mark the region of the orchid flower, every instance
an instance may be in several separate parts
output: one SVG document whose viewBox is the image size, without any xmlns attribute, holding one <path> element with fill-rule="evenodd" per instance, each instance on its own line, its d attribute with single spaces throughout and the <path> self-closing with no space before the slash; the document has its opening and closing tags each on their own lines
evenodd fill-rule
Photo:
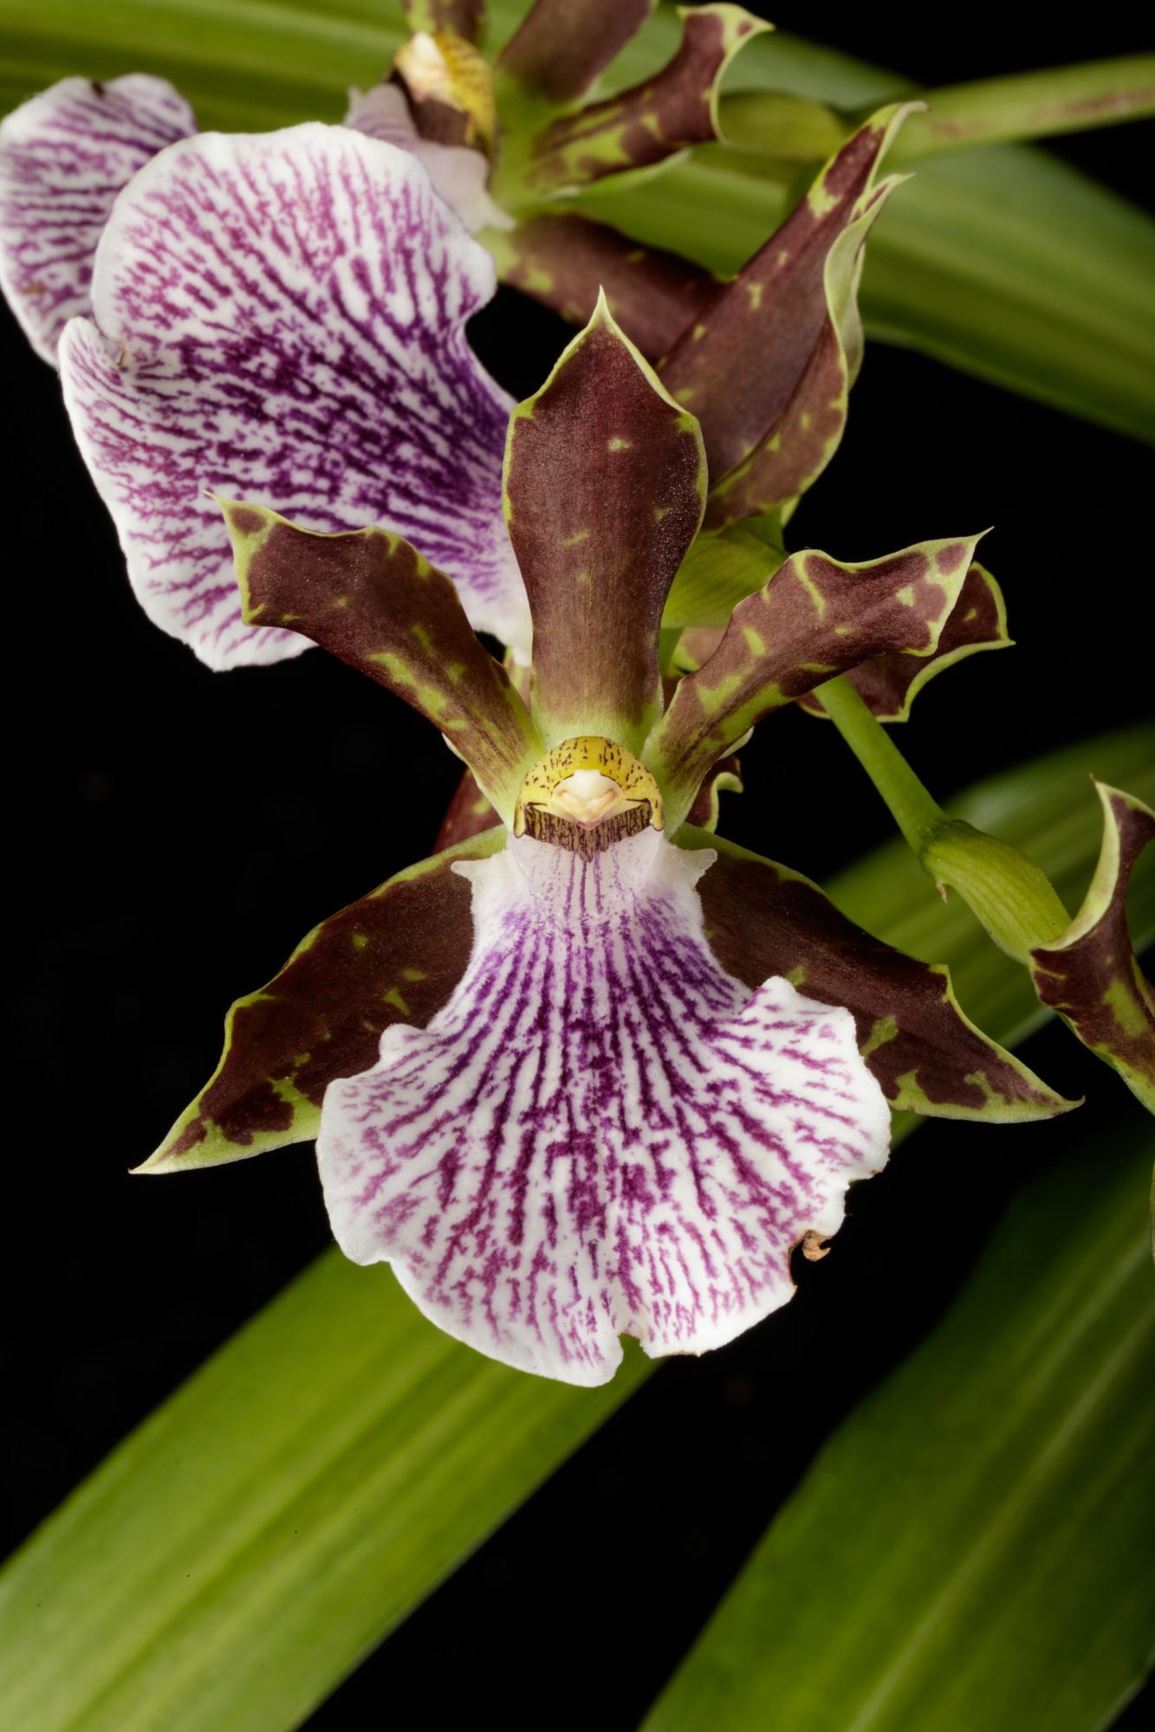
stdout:
<svg viewBox="0 0 1155 1732">
<path fill-rule="evenodd" d="M 816 1255 L 843 1218 L 847 1187 L 886 1162 L 889 1104 L 953 1116 L 1011 1120 L 1049 1115 L 1068 1105 L 961 1015 L 944 972 L 901 956 L 856 929 L 808 881 L 685 823 L 704 782 L 762 715 L 880 653 L 932 653 L 969 569 L 974 537 L 928 543 L 855 567 L 813 552 L 793 555 L 735 614 L 715 654 L 664 703 L 658 640 L 666 595 L 706 509 L 706 469 L 700 431 L 601 305 L 539 393 L 513 411 L 504 466 L 504 508 L 534 624 L 529 701 L 473 634 L 451 581 L 405 540 L 379 529 L 319 535 L 252 501 L 224 503 L 246 618 L 257 627 L 293 628 L 412 703 L 437 726 L 502 818 L 501 826 L 412 869 L 314 931 L 271 985 L 234 1007 L 220 1069 L 146 1166 L 152 1172 L 230 1161 L 317 1132 L 321 1179 L 337 1242 L 357 1262 L 387 1261 L 423 1311 L 449 1333 L 512 1365 L 585 1385 L 612 1377 L 627 1332 L 654 1355 L 718 1347 L 790 1298 L 792 1248 Z"/>
<path fill-rule="evenodd" d="M 196 135 L 188 106 L 160 80 L 130 77 L 99 88 L 71 79 L 24 106 L 0 126 L 0 281 L 43 353 L 58 351 L 66 401 L 80 447 L 119 532 L 134 590 L 152 619 L 215 668 L 281 660 L 308 647 L 300 633 L 244 626 L 237 608 L 228 543 L 207 491 L 231 486 L 324 532 L 372 521 L 415 540 L 455 580 L 472 624 L 528 657 L 529 609 L 501 514 L 500 461 L 511 400 L 482 368 L 466 341 L 465 322 L 495 292 L 495 265 L 438 194 L 430 151 L 482 157 L 472 148 L 419 138 L 397 85 L 383 85 L 351 105 L 348 129 L 307 126 L 267 135 Z M 702 423 L 713 480 L 706 522 L 713 534 L 752 514 L 787 510 L 834 453 L 863 346 L 854 298 L 865 239 L 896 180 L 874 184 L 878 164 L 906 109 L 886 109 L 850 138 L 797 208 L 733 282 L 682 296 L 661 376 Z M 630 320 L 652 299 L 645 283 L 619 297 Z M 764 581 L 772 562 L 765 551 L 753 587 Z"/>
</svg>

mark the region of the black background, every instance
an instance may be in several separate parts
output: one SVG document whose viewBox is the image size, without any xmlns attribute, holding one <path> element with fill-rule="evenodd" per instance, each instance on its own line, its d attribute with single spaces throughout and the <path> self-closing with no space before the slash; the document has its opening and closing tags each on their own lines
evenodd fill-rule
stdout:
<svg viewBox="0 0 1155 1732">
<path fill-rule="evenodd" d="M 271 974 L 307 927 L 428 849 L 456 779 L 455 765 L 425 722 L 319 653 L 279 668 L 214 676 L 148 624 L 129 595 L 111 528 L 74 453 L 54 380 L 4 316 L 0 332 L 9 449 L 4 467 L 9 806 L 18 816 L 8 843 L 10 986 L 15 1022 L 7 1081 L 18 1124 L 9 1135 L 4 1236 L 5 1542 L 19 1541 L 113 1445 L 328 1242 L 310 1149 L 156 1184 L 127 1178 L 214 1065 L 227 1002 Z M 721 1354 L 664 1369 L 313 1717 L 322 1730 L 406 1723 L 405 1704 L 448 1724 L 488 1699 L 508 1725 L 633 1727 L 830 1429 L 949 1305 L 1011 1191 L 1086 1136 L 1090 1114 L 1110 1111 L 1119 1085 L 1053 1029 L 1034 1041 L 1028 1060 L 1089 1107 L 1061 1124 L 997 1134 L 940 1124 L 860 1193 L 836 1248 L 791 1307 Z M 1150 712 L 1150 454 L 1139 445 L 881 345 L 870 349 L 841 455 L 795 519 L 794 537 L 861 560 L 922 537 L 996 524 L 985 553 L 1006 588 L 1017 649 L 973 663 L 931 687 L 903 744 L 940 796 L 1026 756 Z M 1145 48 L 1122 5 L 1061 19 L 973 4 L 965 12 L 773 7 L 777 23 L 931 84 Z M 831 730 L 786 712 L 744 756 L 749 794 L 726 811 L 727 833 L 821 878 L 887 835 L 887 817 Z M 518 395 L 536 388 L 566 333 L 556 320 L 504 291 L 475 324 L 475 344 L 500 381 Z M 1149 194 L 1151 132 L 1124 128 L 1059 143 L 1060 154 L 1140 201 Z M 639 1501 L 632 1464 L 645 1457 L 648 1493 Z"/>
</svg>

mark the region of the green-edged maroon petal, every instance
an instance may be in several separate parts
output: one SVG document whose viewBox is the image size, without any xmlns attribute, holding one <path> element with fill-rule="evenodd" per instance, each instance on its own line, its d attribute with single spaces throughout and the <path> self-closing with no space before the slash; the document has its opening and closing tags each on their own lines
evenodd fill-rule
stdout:
<svg viewBox="0 0 1155 1732">
<path fill-rule="evenodd" d="M 968 1020 L 956 1001 L 947 967 L 918 962 L 878 940 L 841 914 L 817 885 L 786 868 L 701 831 L 682 830 L 679 845 L 716 849 L 719 857 L 699 883 L 709 944 L 724 969 L 748 985 L 772 975 L 783 976 L 813 1000 L 849 1007 L 855 1018 L 861 1053 L 894 1108 L 939 1117 L 1011 1122 L 1050 1117 L 1074 1107 Z"/>
<path fill-rule="evenodd" d="M 920 543 L 888 557 L 855 565 L 843 564 L 818 551 L 792 554 L 763 588 L 736 606 L 719 646 L 698 670 L 681 679 L 669 707 L 647 744 L 642 756 L 664 790 L 671 829 L 683 818 L 708 771 L 768 712 L 805 694 L 829 679 L 879 655 L 903 652 L 931 656 L 957 602 L 978 536 Z"/>
<path fill-rule="evenodd" d="M 402 0 L 403 8 L 410 27 L 413 31 L 448 31 L 474 44 L 479 40 L 484 22 L 485 0 Z"/>
<path fill-rule="evenodd" d="M 217 1071 L 140 1171 L 161 1172 L 226 1163 L 314 1137 L 324 1091 L 335 1078 L 356 1075 L 376 1063 L 381 1032 L 396 1021 L 423 1026 L 448 999 L 468 963 L 472 939 L 469 885 L 453 868 L 456 861 L 486 858 L 504 846 L 504 832 L 496 830 L 407 869 L 314 928 L 268 985 L 234 1003 L 226 1018 L 224 1050 Z"/>
<path fill-rule="evenodd" d="M 703 268 L 675 254 L 636 243 L 613 228 L 580 215 L 542 213 L 518 222 L 514 229 L 486 237 L 502 280 L 552 309 L 575 325 L 584 325 L 592 315 L 601 289 L 615 320 L 650 361 L 667 353 L 683 330 L 715 294 L 719 280 Z"/>
<path fill-rule="evenodd" d="M 503 49 L 498 60 L 499 71 L 530 94 L 557 104 L 567 104 L 581 98 L 646 20 L 656 0 L 536 0 L 522 23 Z"/>
<path fill-rule="evenodd" d="M 573 735 L 601 735 L 637 750 L 662 706 L 658 636 L 664 604 L 676 572 L 699 527 L 706 491 L 705 459 L 695 419 L 671 400 L 644 359 L 616 325 L 602 300 L 587 328 L 568 346 L 542 390 L 515 409 L 510 423 L 505 462 L 505 509 L 509 534 L 525 581 L 533 624 L 534 709 L 551 745 Z"/>
<path fill-rule="evenodd" d="M 834 452 L 845 424 L 849 389 L 862 363 L 862 329 L 855 302 L 865 239 L 896 179 L 874 184 L 880 158 L 912 105 L 895 104 L 880 111 L 847 142 L 818 177 L 807 196 L 772 237 L 688 328 L 660 368 L 664 384 L 700 418 L 714 482 L 707 522 L 713 527 L 790 502 L 814 481 Z"/>
<path fill-rule="evenodd" d="M 846 676 L 879 720 L 893 723 L 907 720 L 915 697 L 927 683 L 953 664 L 982 651 L 1008 647 L 1013 642 L 1007 632 L 1006 611 L 1002 591 L 991 573 L 978 562 L 971 562 L 957 603 L 940 635 L 937 648 L 931 656 L 900 653 L 878 657 L 855 668 Z M 818 693 L 809 693 L 799 700 L 800 707 L 823 718 L 828 714 Z"/>
<path fill-rule="evenodd" d="M 733 4 L 708 4 L 681 11 L 683 38 L 676 56 L 657 74 L 630 89 L 555 120 L 535 139 L 528 182 L 537 193 L 549 193 L 582 185 L 611 174 L 652 166 L 691 146 L 718 138 L 718 92 L 727 67 L 740 46 L 771 27 Z"/>
<path fill-rule="evenodd" d="M 1136 961 L 1127 926 L 1126 894 L 1136 861 L 1155 836 L 1155 813 L 1136 797 L 1096 782 L 1104 813 L 1103 843 L 1096 871 L 1080 911 L 1060 941 L 1032 952 L 1032 975 L 1041 1002 L 1062 1013 L 1084 1044 L 1113 1066 L 1147 1109 L 1155 1113 L 1155 994 Z"/>
<path fill-rule="evenodd" d="M 375 528 L 328 535 L 303 530 L 264 507 L 226 502 L 223 507 L 233 545 L 246 624 L 279 626 L 298 632 L 404 698 L 434 723 L 473 772 L 498 810 L 511 816 L 520 782 L 545 749 L 527 710 L 504 669 L 482 646 L 469 624 L 452 581 L 400 537 Z"/>
</svg>

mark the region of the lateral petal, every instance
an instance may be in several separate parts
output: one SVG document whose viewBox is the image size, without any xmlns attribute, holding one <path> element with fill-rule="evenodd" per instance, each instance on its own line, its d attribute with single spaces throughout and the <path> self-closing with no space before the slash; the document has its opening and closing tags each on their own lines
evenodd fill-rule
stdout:
<svg viewBox="0 0 1155 1732">
<path fill-rule="evenodd" d="M 300 633 L 409 702 L 432 722 L 476 775 L 484 791 L 508 821 L 524 776 L 543 754 L 543 742 L 505 668 L 484 647 L 470 626 L 455 587 L 447 577 L 400 537 L 375 529 L 326 535 L 303 530 L 266 508 L 226 501 L 222 506 L 234 547 L 245 622 L 252 624 L 272 623 Z"/>
<path fill-rule="evenodd" d="M 967 572 L 959 597 L 939 636 L 937 647 L 930 656 L 901 651 L 867 660 L 846 675 L 878 720 L 893 723 L 908 720 L 914 699 L 929 682 L 951 666 L 979 652 L 1009 647 L 1012 641 L 1007 632 L 1006 609 L 1000 586 L 985 566 L 973 561 Z M 812 691 L 798 700 L 800 708 L 821 717 L 827 713 L 819 695 Z"/>
<path fill-rule="evenodd" d="M 683 678 L 642 754 L 666 794 L 668 822 L 675 829 L 712 765 L 728 753 L 761 717 L 864 661 L 901 651 L 929 657 L 956 604 L 978 536 L 918 544 L 878 560 L 849 566 L 813 550 L 794 554 L 778 567 L 764 587 L 738 604 L 718 646 L 698 670 Z"/>
</svg>

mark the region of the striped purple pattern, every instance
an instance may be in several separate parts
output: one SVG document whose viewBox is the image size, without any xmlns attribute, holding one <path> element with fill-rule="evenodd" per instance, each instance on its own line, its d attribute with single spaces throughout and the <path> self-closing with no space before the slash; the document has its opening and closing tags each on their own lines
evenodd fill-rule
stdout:
<svg viewBox="0 0 1155 1732">
<path fill-rule="evenodd" d="M 450 1334 L 513 1366 L 586 1386 L 608 1381 L 621 1359 L 620 1334 L 636 1335 L 649 1354 L 696 1353 L 719 1346 L 791 1298 L 790 1250 L 809 1233 L 829 1236 L 842 1222 L 847 1185 L 880 1169 L 888 1158 L 889 1116 L 881 1091 L 857 1053 L 851 1014 L 804 998 L 783 979 L 769 981 L 753 994 L 719 969 L 706 944 L 695 883 L 713 856 L 680 851 L 649 829 L 584 862 L 572 852 L 524 837 L 490 860 L 456 868 L 473 882 L 474 949 L 462 982 L 426 1029 L 398 1025 L 386 1031 L 374 1069 L 328 1087 L 317 1153 L 333 1230 L 345 1254 L 362 1264 L 387 1260 L 422 1311 Z"/>
<path fill-rule="evenodd" d="M 415 157 L 346 128 L 310 124 L 277 133 L 232 137 L 207 133 L 174 146 L 141 170 L 116 205 L 99 246 L 92 290 L 94 321 L 71 322 L 60 346 L 66 400 L 80 448 L 117 525 L 134 589 L 152 619 L 215 667 L 275 661 L 308 647 L 296 633 L 242 624 L 227 534 L 212 491 L 272 506 L 314 531 L 339 531 L 375 523 L 406 536 L 454 579 L 472 624 L 516 644 L 529 638 L 525 595 L 501 516 L 501 465 L 510 401 L 479 365 L 465 338 L 465 322 L 495 289 L 493 264 L 435 192 Z"/>
<path fill-rule="evenodd" d="M 133 174 L 162 148 L 195 132 L 197 123 L 189 105 L 167 81 L 134 74 L 101 85 L 80 77 L 66 78 L 17 108 L 0 123 L 0 287 L 36 351 L 54 363 L 59 336 L 70 317 L 90 312 L 89 290 L 96 246 L 116 198 Z"/>
</svg>

